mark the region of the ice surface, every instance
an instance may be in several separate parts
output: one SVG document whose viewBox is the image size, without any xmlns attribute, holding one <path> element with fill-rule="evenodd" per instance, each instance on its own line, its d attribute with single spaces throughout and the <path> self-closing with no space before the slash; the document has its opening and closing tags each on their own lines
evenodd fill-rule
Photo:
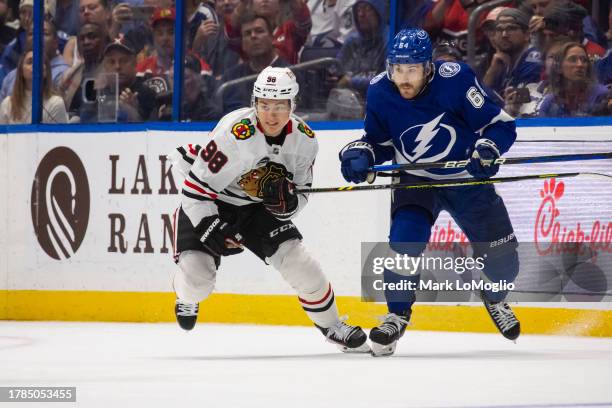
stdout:
<svg viewBox="0 0 612 408">
<path fill-rule="evenodd" d="M 612 407 L 612 339 L 535 336 L 522 336 L 515 345 L 499 335 L 408 331 L 398 345 L 396 354 L 389 358 L 342 354 L 314 328 L 292 327 L 200 324 L 191 332 L 184 332 L 174 324 L 130 324 L 43 322 L 0 322 L 0 386 L 77 386 L 77 403 L 53 403 L 52 407 L 202 407 L 281 407 L 302 408 L 356 407 L 379 408 L 402 407 L 547 407 Z M 21 403 L 15 406 L 25 407 L 31 404 Z"/>
</svg>

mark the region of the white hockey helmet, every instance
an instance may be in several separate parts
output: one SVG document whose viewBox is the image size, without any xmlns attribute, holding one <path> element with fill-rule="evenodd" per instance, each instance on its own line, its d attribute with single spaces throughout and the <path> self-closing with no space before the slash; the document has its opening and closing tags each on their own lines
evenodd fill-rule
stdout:
<svg viewBox="0 0 612 408">
<path fill-rule="evenodd" d="M 253 86 L 252 105 L 255 106 L 256 98 L 274 99 L 281 100 L 291 100 L 291 111 L 295 111 L 295 98 L 299 91 L 299 85 L 294 74 L 289 68 L 279 67 L 272 67 L 268 66 L 259 74 Z"/>
</svg>

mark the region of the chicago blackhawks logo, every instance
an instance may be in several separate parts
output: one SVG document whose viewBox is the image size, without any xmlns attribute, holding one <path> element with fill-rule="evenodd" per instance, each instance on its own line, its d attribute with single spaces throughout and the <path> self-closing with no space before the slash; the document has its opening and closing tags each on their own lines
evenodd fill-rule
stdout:
<svg viewBox="0 0 612 408">
<path fill-rule="evenodd" d="M 297 127 L 299 131 L 306 135 L 306 136 L 310 138 L 314 138 L 315 135 L 311 128 L 307 125 L 303 123 L 299 123 Z"/>
<path fill-rule="evenodd" d="M 251 137 L 255 132 L 255 128 L 249 119 L 244 119 L 239 122 L 233 125 L 231 132 L 237 139 L 241 140 L 245 140 Z"/>
<path fill-rule="evenodd" d="M 293 174 L 287 171 L 286 167 L 282 164 L 273 162 L 268 162 L 266 165 L 250 171 L 242 175 L 238 183 L 238 184 L 249 196 L 261 198 L 263 197 L 263 190 L 266 183 L 284 178 L 293 179 Z"/>
<path fill-rule="evenodd" d="M 83 240 L 87 229 L 90 207 L 90 195 L 87 176 L 84 166 L 76 153 L 67 147 L 58 147 L 48 152 L 43 158 L 38 166 L 32 187 L 31 200 L 31 210 L 34 229 L 39 243 L 43 250 L 51 257 L 58 260 L 67 259 L 73 256 L 80 246 Z"/>
</svg>

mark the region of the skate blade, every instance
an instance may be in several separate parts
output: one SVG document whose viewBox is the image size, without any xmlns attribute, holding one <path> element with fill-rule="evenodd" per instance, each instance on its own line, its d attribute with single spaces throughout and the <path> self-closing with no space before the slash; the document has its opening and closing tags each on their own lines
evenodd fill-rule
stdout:
<svg viewBox="0 0 612 408">
<path fill-rule="evenodd" d="M 358 347 L 354 348 L 349 348 L 349 347 L 337 344 L 337 346 L 342 352 L 347 353 L 371 353 L 371 349 L 367 342 L 362 345 Z"/>
<path fill-rule="evenodd" d="M 388 345 L 384 345 L 374 342 L 372 342 L 372 356 L 377 357 L 382 357 L 389 356 L 393 354 L 394 354 L 397 342 L 398 341 L 395 341 Z"/>
</svg>

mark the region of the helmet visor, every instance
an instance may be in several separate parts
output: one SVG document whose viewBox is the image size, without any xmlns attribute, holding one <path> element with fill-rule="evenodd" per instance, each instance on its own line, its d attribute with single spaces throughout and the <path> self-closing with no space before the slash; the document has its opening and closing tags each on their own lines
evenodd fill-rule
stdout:
<svg viewBox="0 0 612 408">
<path fill-rule="evenodd" d="M 392 81 L 397 83 L 412 82 L 418 81 L 424 78 L 426 74 L 425 69 L 425 64 L 421 63 L 415 64 L 390 64 L 390 62 L 387 66 L 387 72 L 389 77 Z"/>
</svg>

